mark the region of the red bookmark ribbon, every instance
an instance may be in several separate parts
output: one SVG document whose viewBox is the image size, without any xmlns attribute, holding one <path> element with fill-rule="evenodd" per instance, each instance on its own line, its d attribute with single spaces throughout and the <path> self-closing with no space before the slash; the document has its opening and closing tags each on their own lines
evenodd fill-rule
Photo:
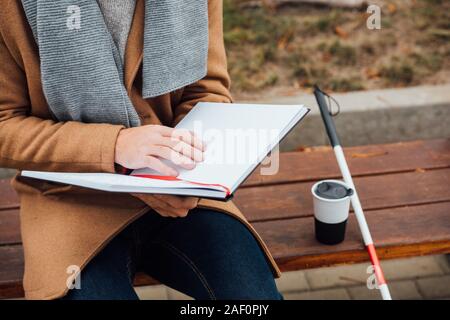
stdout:
<svg viewBox="0 0 450 320">
<path fill-rule="evenodd" d="M 197 182 L 180 179 L 176 177 L 170 176 L 155 175 L 143 174 L 134 174 L 130 176 L 145 178 L 161 180 L 170 181 L 177 181 L 184 182 L 200 186 L 219 187 L 224 189 L 226 193 L 227 197 L 231 195 L 231 192 L 229 188 L 221 184 L 212 184 Z"/>
</svg>

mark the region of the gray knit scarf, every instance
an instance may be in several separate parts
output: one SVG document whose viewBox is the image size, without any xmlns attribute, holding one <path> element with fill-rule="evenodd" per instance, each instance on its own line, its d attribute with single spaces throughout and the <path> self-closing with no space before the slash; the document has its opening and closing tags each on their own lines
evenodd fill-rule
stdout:
<svg viewBox="0 0 450 320">
<path fill-rule="evenodd" d="M 39 49 L 43 89 L 50 109 L 59 121 L 76 121 L 92 123 L 102 123 L 121 124 L 127 127 L 140 126 L 140 120 L 125 89 L 122 60 L 119 51 L 108 30 L 98 3 L 94 0 L 21 0 Z M 206 75 L 208 46 L 208 0 L 145 0 L 144 55 L 142 73 L 143 82 L 142 93 L 144 99 L 167 93 L 197 81 Z"/>
</svg>

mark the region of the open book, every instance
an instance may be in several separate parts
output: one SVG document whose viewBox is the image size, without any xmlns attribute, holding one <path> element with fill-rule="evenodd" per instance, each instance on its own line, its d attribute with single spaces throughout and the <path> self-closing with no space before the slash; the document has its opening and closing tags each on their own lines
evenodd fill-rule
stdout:
<svg viewBox="0 0 450 320">
<path fill-rule="evenodd" d="M 75 173 L 28 171 L 22 171 L 21 175 L 28 177 L 112 192 L 147 193 L 181 195 L 220 199 L 228 199 L 266 156 L 277 146 L 280 141 L 310 110 L 300 105 L 272 105 L 250 104 L 210 103 L 201 102 L 196 105 L 176 127 L 191 130 L 201 139 L 206 142 L 206 149 L 203 162 L 198 163 L 194 169 L 188 170 L 177 167 L 171 163 L 167 163 L 176 168 L 179 173 L 178 177 L 168 177 L 147 168 L 135 170 L 129 175 L 102 173 Z"/>
</svg>

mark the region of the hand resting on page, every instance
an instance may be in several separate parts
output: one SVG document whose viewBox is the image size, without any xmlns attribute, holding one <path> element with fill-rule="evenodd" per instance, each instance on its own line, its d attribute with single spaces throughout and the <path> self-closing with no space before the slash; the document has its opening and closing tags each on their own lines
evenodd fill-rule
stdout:
<svg viewBox="0 0 450 320">
<path fill-rule="evenodd" d="M 194 168 L 197 163 L 203 161 L 204 143 L 191 132 L 187 130 L 178 129 L 157 125 L 147 125 L 145 126 L 124 129 L 120 131 L 116 142 L 115 151 L 115 162 L 123 167 L 131 169 L 136 169 L 148 167 L 157 171 L 164 175 L 175 176 L 179 175 L 176 169 L 164 163 L 161 159 L 165 159 L 169 160 L 176 165 L 189 170 Z M 165 217 L 184 217 L 188 214 L 189 210 L 196 207 L 199 199 L 194 197 L 184 197 L 169 195 L 137 194 L 133 194 L 161 215 Z"/>
</svg>

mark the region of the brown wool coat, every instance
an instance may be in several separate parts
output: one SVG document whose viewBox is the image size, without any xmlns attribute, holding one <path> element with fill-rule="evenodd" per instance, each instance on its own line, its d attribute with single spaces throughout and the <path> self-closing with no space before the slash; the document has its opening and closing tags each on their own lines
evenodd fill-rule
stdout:
<svg viewBox="0 0 450 320">
<path fill-rule="evenodd" d="M 38 51 L 20 2 L 16 0 L 3 0 L 0 12 L 0 166 L 26 170 L 95 172 L 114 172 L 114 158 L 115 140 L 122 126 L 106 124 L 86 124 L 75 122 L 57 122 L 52 118 L 42 90 Z M 66 293 L 67 267 L 73 265 L 83 267 L 120 231 L 148 210 L 144 203 L 128 194 L 112 194 L 65 185 L 60 185 L 16 176 L 12 183 L 21 198 L 21 228 L 25 259 L 24 288 L 28 299 L 52 299 L 60 297 Z M 125 82 L 127 90 L 143 124 L 162 124 L 173 127 L 198 101 L 231 102 L 222 29 L 222 0 L 209 0 L 209 38 L 208 75 L 196 83 L 168 94 L 145 100 L 140 94 L 139 70 L 141 65 L 143 41 L 144 1 L 138 0 L 134 18 L 126 48 L 125 63 Z M 271 265 L 275 276 L 280 276 L 279 270 L 263 242 L 238 209 L 230 202 L 225 203 L 202 199 L 198 206 L 210 208 L 232 215 L 246 225 L 257 238 Z"/>
</svg>

